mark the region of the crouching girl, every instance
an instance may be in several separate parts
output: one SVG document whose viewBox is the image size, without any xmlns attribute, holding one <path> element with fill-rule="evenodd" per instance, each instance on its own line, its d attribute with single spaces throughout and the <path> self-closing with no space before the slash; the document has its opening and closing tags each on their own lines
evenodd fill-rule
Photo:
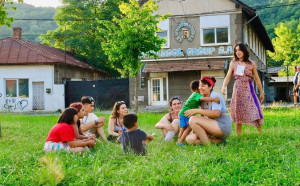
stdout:
<svg viewBox="0 0 300 186">
<path fill-rule="evenodd" d="M 44 146 L 44 149 L 46 152 L 51 151 L 65 151 L 76 152 L 80 153 L 84 151 L 89 151 L 88 147 L 94 147 L 95 141 L 94 139 L 90 139 L 76 140 L 76 136 L 74 127 L 73 125 L 77 122 L 78 118 L 78 111 L 74 108 L 66 108 L 59 118 L 57 124 L 53 126 L 49 133 Z"/>
</svg>

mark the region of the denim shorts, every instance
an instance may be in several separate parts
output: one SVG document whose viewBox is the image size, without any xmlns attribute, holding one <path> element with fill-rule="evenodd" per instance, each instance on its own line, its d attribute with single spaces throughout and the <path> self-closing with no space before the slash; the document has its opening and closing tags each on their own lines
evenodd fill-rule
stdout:
<svg viewBox="0 0 300 186">
<path fill-rule="evenodd" d="M 227 137 L 231 134 L 232 130 L 232 122 L 229 115 L 222 115 L 221 113 L 220 117 L 219 117 L 215 119 L 217 122 L 219 127 L 225 138 Z"/>
<path fill-rule="evenodd" d="M 179 115 L 180 123 L 180 128 L 187 127 L 190 125 L 188 123 L 190 118 L 183 116 Z"/>
</svg>

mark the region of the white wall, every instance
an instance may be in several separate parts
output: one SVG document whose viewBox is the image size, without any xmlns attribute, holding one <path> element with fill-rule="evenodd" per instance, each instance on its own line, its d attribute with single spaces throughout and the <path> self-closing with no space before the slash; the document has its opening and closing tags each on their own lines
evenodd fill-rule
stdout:
<svg viewBox="0 0 300 186">
<path fill-rule="evenodd" d="M 0 112 L 21 112 L 32 111 L 33 106 L 33 102 L 32 100 L 33 96 L 33 92 L 32 83 L 35 82 L 44 82 L 44 98 L 45 102 L 44 103 L 45 107 L 44 111 L 56 111 L 59 109 L 63 110 L 65 106 L 64 89 L 64 85 L 54 85 L 54 66 L 52 65 L 1 65 L 0 68 Z M 8 79 L 28 79 L 29 87 L 29 98 L 10 97 L 6 97 L 6 89 L 5 80 Z M 51 88 L 51 93 L 46 93 L 47 88 Z M 6 108 L 10 107 L 10 109 Z"/>
</svg>

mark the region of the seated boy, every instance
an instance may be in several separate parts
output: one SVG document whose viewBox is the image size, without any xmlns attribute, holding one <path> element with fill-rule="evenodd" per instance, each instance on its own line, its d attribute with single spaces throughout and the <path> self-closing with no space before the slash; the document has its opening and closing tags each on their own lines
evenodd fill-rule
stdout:
<svg viewBox="0 0 300 186">
<path fill-rule="evenodd" d="M 144 145 L 147 145 L 149 141 L 153 140 L 153 136 L 147 134 L 141 130 L 138 129 L 138 124 L 137 120 L 138 120 L 137 116 L 134 114 L 128 114 L 123 117 L 123 123 L 127 129 L 127 131 L 124 131 L 121 135 L 117 140 L 121 143 L 122 143 L 123 149 L 125 153 L 129 151 L 129 149 L 133 150 L 133 151 L 136 155 L 140 155 L 140 154 L 144 155 L 146 154 L 146 150 Z"/>
<path fill-rule="evenodd" d="M 193 92 L 184 105 L 179 113 L 180 125 L 180 131 L 179 133 L 177 145 L 181 146 L 184 145 L 183 143 L 186 137 L 191 131 L 191 129 L 188 123 L 189 122 L 189 118 L 184 116 L 184 112 L 191 109 L 195 109 L 199 107 L 200 101 L 212 101 L 218 103 L 220 103 L 220 100 L 217 98 L 202 97 L 201 93 L 200 95 L 199 85 L 199 81 L 197 80 L 195 80 L 190 83 L 190 84 L 191 91 Z"/>
<path fill-rule="evenodd" d="M 80 128 L 85 135 L 94 134 L 95 134 L 98 139 L 99 135 L 103 140 L 103 141 L 107 141 L 107 139 L 106 137 L 102 126 L 103 126 L 105 121 L 105 117 L 99 117 L 99 118 L 93 113 L 95 105 L 95 101 L 94 101 L 93 97 L 89 96 L 83 96 L 81 99 L 81 101 L 83 105 L 83 107 L 87 114 L 82 120 L 82 124 Z"/>
</svg>

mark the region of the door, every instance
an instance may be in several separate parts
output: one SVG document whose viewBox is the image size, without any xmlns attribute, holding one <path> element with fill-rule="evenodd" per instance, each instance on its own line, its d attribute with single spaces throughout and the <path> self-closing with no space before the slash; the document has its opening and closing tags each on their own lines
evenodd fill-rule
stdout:
<svg viewBox="0 0 300 186">
<path fill-rule="evenodd" d="M 33 110 L 43 110 L 45 109 L 44 102 L 45 102 L 44 97 L 44 82 L 34 82 L 32 83 L 33 91 Z"/>
<path fill-rule="evenodd" d="M 151 81 L 151 93 L 150 91 L 151 97 L 151 105 L 166 105 L 168 104 L 167 99 L 168 101 L 168 94 L 167 89 L 168 91 L 167 84 L 167 78 L 165 77 L 161 78 L 152 78 Z"/>
</svg>

